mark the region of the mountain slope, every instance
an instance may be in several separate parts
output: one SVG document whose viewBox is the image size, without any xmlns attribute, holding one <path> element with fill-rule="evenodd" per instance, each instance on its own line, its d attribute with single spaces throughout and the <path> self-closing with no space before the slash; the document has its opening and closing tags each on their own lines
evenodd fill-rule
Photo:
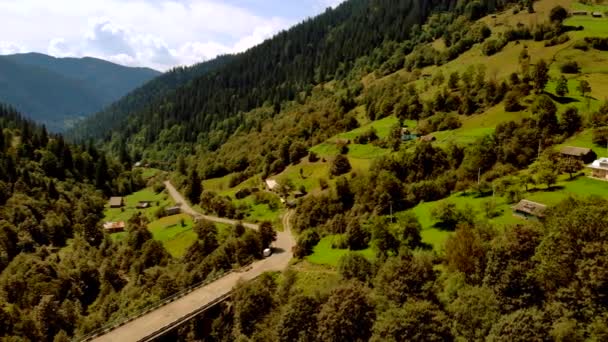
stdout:
<svg viewBox="0 0 608 342">
<path fill-rule="evenodd" d="M 183 86 L 192 80 L 221 67 L 233 59 L 232 55 L 227 55 L 218 57 L 210 61 L 201 63 L 188 67 L 184 67 L 176 68 L 163 74 L 129 93 L 122 98 L 103 110 L 91 116 L 79 123 L 73 128 L 66 132 L 66 136 L 74 140 L 97 139 L 107 136 L 111 130 L 123 126 L 129 115 L 147 108 L 153 107 L 160 100 L 170 94 L 179 87 Z"/>
<path fill-rule="evenodd" d="M 52 130 L 57 131 L 65 129 L 66 124 L 79 117 L 86 116 L 97 111 L 108 105 L 135 88 L 160 74 L 159 72 L 145 68 L 129 68 L 98 59 L 92 58 L 56 58 L 36 53 L 0 56 L 0 100 L 15 106 L 19 110 L 28 114 L 33 119 L 46 125 Z"/>
<path fill-rule="evenodd" d="M 139 112 L 131 117 L 128 124 L 118 129 L 118 133 L 129 137 L 139 132 L 143 132 L 147 144 L 154 142 L 164 130 L 168 130 L 175 126 L 179 133 L 171 138 L 177 141 L 193 142 L 199 139 L 205 140 L 206 134 L 213 130 L 221 130 L 227 133 L 235 131 L 244 121 L 236 115 L 270 102 L 277 110 L 282 101 L 294 99 L 302 90 L 310 90 L 311 86 L 335 78 L 341 78 L 352 68 L 357 59 L 370 53 L 386 41 L 404 41 L 415 24 L 422 24 L 431 11 L 452 9 L 456 6 L 456 1 L 429 1 L 413 0 L 407 1 L 379 0 L 371 1 L 351 0 L 313 19 L 308 20 L 235 57 L 233 61 L 217 71 L 198 78 L 190 84 L 162 100 L 163 105 Z"/>
</svg>

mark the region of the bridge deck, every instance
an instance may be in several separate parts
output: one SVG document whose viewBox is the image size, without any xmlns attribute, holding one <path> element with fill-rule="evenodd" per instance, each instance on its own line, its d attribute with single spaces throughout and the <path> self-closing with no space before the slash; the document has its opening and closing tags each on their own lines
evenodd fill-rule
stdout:
<svg viewBox="0 0 608 342">
<path fill-rule="evenodd" d="M 171 325 L 219 298 L 229 293 L 239 280 L 249 280 L 254 278 L 264 272 L 284 269 L 291 258 L 291 251 L 282 251 L 266 259 L 257 262 L 252 265 L 250 269 L 244 272 L 233 272 L 207 285 L 200 288 L 181 298 L 124 325 L 112 331 L 93 340 L 100 342 L 119 342 L 140 341 L 157 331 Z"/>
<path fill-rule="evenodd" d="M 142 341 L 160 331 L 181 321 L 188 316 L 229 293 L 240 280 L 250 280 L 267 271 L 280 271 L 287 267 L 292 257 L 292 248 L 296 243 L 290 231 L 290 217 L 293 212 L 288 212 L 283 218 L 285 231 L 277 233 L 277 239 L 274 244 L 275 253 L 268 258 L 254 262 L 245 272 L 233 272 L 182 297 L 142 316 L 103 335 L 93 339 L 93 341 L 104 342 L 119 342 Z M 165 182 L 170 194 L 177 202 L 181 202 L 183 211 L 196 217 L 203 216 L 189 207 L 183 198 L 170 183 Z M 205 216 L 203 218 L 218 222 L 236 223 L 235 221 Z M 258 228 L 253 224 L 244 224 L 249 228 Z"/>
</svg>

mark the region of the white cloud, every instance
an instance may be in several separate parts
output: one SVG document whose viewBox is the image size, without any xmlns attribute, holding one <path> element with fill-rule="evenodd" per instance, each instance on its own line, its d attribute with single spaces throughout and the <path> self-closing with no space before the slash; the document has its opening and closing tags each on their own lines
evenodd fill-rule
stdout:
<svg viewBox="0 0 608 342">
<path fill-rule="evenodd" d="M 27 50 L 25 48 L 12 42 L 10 42 L 0 41 L 0 55 L 12 54 L 24 52 Z"/>
<path fill-rule="evenodd" d="M 259 43 L 295 23 L 299 18 L 286 19 L 282 17 L 256 14 L 251 10 L 221 0 L 53 0 L 21 0 L 17 1 L 0 1 L 0 22 L 11 30 L 0 30 L 0 42 L 4 40 L 18 41 L 34 51 L 43 51 L 56 56 L 93 56 L 132 66 L 147 66 L 162 70 L 178 65 L 188 65 L 215 57 L 219 54 L 241 52 Z M 24 51 L 24 47 L 14 44 L 0 43 L 0 53 L 11 53 Z M 308 0 L 312 9 L 321 1 L 325 7 L 338 5 L 343 0 Z M 248 4 L 255 7 L 254 0 Z M 280 1 L 276 0 L 255 0 L 262 1 Z"/>
</svg>

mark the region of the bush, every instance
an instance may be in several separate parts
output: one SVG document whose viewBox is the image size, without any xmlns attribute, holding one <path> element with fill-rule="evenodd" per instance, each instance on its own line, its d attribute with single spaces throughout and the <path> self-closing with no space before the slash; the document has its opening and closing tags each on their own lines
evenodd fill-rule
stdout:
<svg viewBox="0 0 608 342">
<path fill-rule="evenodd" d="M 548 47 L 563 44 L 569 41 L 570 39 L 570 37 L 566 34 L 562 34 L 562 35 L 552 38 L 552 39 L 544 44 L 545 47 Z"/>
<path fill-rule="evenodd" d="M 562 73 L 573 74 L 579 73 L 580 69 L 580 68 L 577 62 L 575 61 L 569 61 L 561 65 L 560 69 Z"/>
<path fill-rule="evenodd" d="M 585 41 L 595 49 L 603 51 L 608 51 L 608 38 L 591 37 L 587 37 L 586 36 Z"/>
<path fill-rule="evenodd" d="M 597 145 L 604 146 L 608 143 L 608 127 L 603 127 L 594 130 L 593 133 L 592 140 L 593 138 L 593 143 Z"/>
<path fill-rule="evenodd" d="M 519 99 L 521 96 L 520 92 L 512 90 L 507 93 L 505 97 L 505 111 L 510 112 L 515 112 L 520 110 L 521 106 L 519 102 Z"/>
<path fill-rule="evenodd" d="M 589 48 L 589 44 L 584 41 L 577 41 L 573 46 L 574 49 L 578 49 L 583 51 L 587 51 Z"/>
<path fill-rule="evenodd" d="M 337 155 L 332 164 L 330 170 L 330 174 L 333 176 L 338 176 L 347 173 L 351 170 L 351 166 L 349 161 L 348 158 L 341 154 Z"/>
<path fill-rule="evenodd" d="M 294 256 L 297 258 L 302 258 L 306 256 L 311 254 L 314 246 L 317 245 L 320 240 L 319 236 L 314 230 L 308 229 L 302 232 L 299 237 L 296 245 L 294 249 Z"/>
<path fill-rule="evenodd" d="M 485 55 L 490 56 L 502 50 L 502 49 L 507 43 L 507 41 L 503 39 L 488 39 L 490 40 L 486 40 L 482 46 L 482 50 Z"/>
</svg>

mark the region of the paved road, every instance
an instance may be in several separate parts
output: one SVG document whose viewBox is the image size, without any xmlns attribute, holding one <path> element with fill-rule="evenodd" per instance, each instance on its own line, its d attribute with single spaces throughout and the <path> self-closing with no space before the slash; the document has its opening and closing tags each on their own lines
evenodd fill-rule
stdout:
<svg viewBox="0 0 608 342">
<path fill-rule="evenodd" d="M 235 285 L 241 280 L 250 280 L 267 271 L 276 271 L 285 269 L 292 257 L 292 248 L 295 244 L 295 240 L 291 234 L 289 222 L 293 212 L 289 211 L 283 216 L 284 231 L 277 234 L 277 240 L 274 244 L 276 252 L 268 258 L 255 262 L 243 272 L 233 272 L 221 278 L 216 281 L 198 289 L 183 297 L 93 340 L 102 342 L 121 342 L 138 341 L 158 330 L 184 317 L 218 298 L 230 292 Z M 176 202 L 181 203 L 182 211 L 196 217 L 201 217 L 216 222 L 233 224 L 237 221 L 203 215 L 193 210 L 174 187 L 170 183 L 166 182 L 167 189 Z M 257 228 L 256 224 L 244 224 L 248 228 Z"/>
</svg>

